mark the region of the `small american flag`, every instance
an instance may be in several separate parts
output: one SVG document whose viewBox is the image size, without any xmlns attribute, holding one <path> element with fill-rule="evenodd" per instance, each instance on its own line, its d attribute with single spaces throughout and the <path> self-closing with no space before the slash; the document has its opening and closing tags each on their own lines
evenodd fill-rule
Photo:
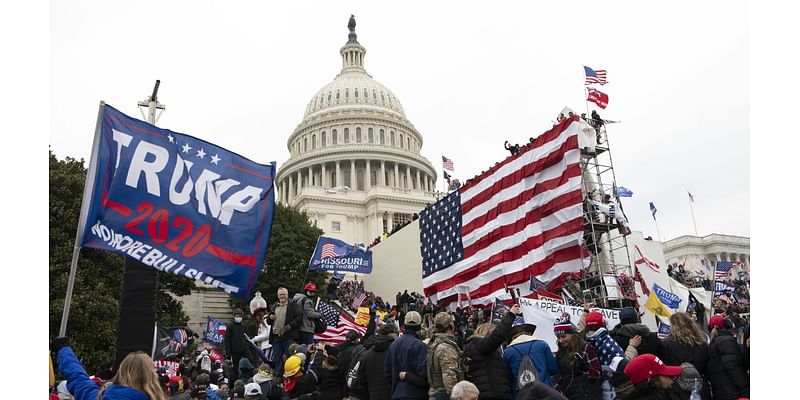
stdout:
<svg viewBox="0 0 800 400">
<path fill-rule="evenodd" d="M 320 258 L 331 258 L 339 256 L 335 251 L 335 246 L 331 243 L 326 243 L 328 244 L 323 244 Z"/>
<path fill-rule="evenodd" d="M 366 292 L 363 292 L 357 296 L 354 300 L 352 304 L 353 309 L 358 309 L 367 297 L 367 296 Z"/>
<path fill-rule="evenodd" d="M 607 83 L 606 78 L 606 70 L 594 70 L 590 67 L 584 66 L 585 74 L 586 77 L 585 84 L 586 85 L 597 83 L 601 85 L 605 85 Z"/>
<path fill-rule="evenodd" d="M 443 168 L 452 172 L 454 172 L 454 165 L 452 160 L 444 156 L 442 156 Z"/>
<path fill-rule="evenodd" d="M 716 265 L 715 276 L 717 278 L 725 277 L 730 275 L 731 268 L 733 267 L 734 263 L 729 261 L 717 261 Z"/>
<path fill-rule="evenodd" d="M 687 191 L 689 198 L 692 203 L 694 202 L 694 198 L 692 194 L 690 194 L 692 193 Z"/>
<path fill-rule="evenodd" d="M 324 302 L 320 301 L 317 305 L 317 309 L 323 316 L 328 326 L 325 332 L 314 336 L 314 340 L 327 342 L 335 344 L 344 342 L 346 333 L 351 330 L 356 330 L 362 337 L 366 332 L 366 327 L 357 325 L 351 318 L 338 312 L 334 307 Z"/>
</svg>

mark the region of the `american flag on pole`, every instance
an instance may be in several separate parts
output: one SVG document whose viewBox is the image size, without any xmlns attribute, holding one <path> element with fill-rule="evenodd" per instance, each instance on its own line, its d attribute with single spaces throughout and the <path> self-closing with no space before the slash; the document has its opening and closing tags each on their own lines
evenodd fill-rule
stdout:
<svg viewBox="0 0 800 400">
<path fill-rule="evenodd" d="M 589 67 L 585 66 L 584 67 L 586 79 L 585 80 L 585 85 L 595 84 L 596 83 L 601 85 L 605 85 L 607 83 L 606 78 L 606 70 L 595 70 Z"/>
<path fill-rule="evenodd" d="M 530 275 L 546 284 L 567 274 L 581 271 L 588 262 L 588 254 L 582 245 L 583 223 L 580 158 L 577 137 L 580 129 L 578 116 L 572 116 L 541 135 L 514 157 L 509 157 L 422 212 L 420 216 L 420 238 L 423 263 L 423 293 L 439 304 L 448 304 L 457 300 L 459 292 L 466 289 L 474 304 L 491 304 L 496 298 L 507 299 L 506 285 L 513 290 L 518 288 L 523 296 L 530 295 Z"/>
<path fill-rule="evenodd" d="M 317 309 L 323 316 L 327 325 L 326 331 L 320 334 L 315 334 L 314 339 L 318 341 L 322 341 L 336 344 L 344 342 L 346 333 L 351 330 L 356 330 L 362 337 L 366 332 L 366 327 L 357 325 L 351 318 L 338 312 L 333 306 L 321 301 L 317 305 Z"/>
<path fill-rule="evenodd" d="M 715 274 L 715 278 L 719 278 L 729 276 L 734 263 L 729 261 L 717 261 L 716 264 Z"/>
<path fill-rule="evenodd" d="M 443 168 L 452 172 L 454 172 L 454 165 L 452 160 L 442 155 Z"/>
<path fill-rule="evenodd" d="M 367 296 L 366 292 L 362 292 L 352 301 L 352 306 L 354 309 L 358 309 L 365 300 L 366 300 Z"/>
<path fill-rule="evenodd" d="M 691 202 L 693 203 L 694 202 L 694 198 L 692 194 L 687 189 L 687 191 L 690 201 Z"/>
</svg>

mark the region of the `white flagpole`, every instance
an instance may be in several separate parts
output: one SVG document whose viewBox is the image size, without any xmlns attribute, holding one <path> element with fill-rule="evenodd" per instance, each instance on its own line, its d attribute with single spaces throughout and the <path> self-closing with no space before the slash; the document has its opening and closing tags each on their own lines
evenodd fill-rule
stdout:
<svg viewBox="0 0 800 400">
<path fill-rule="evenodd" d="M 693 209 L 693 202 L 691 196 L 690 198 L 690 207 L 693 224 L 696 237 L 697 236 L 699 236 L 698 231 L 696 226 L 696 222 Z"/>
<path fill-rule="evenodd" d="M 88 216 L 88 212 L 93 195 L 94 189 L 94 183 L 97 172 L 97 157 L 99 150 L 101 129 L 105 103 L 101 101 L 99 107 L 98 115 L 89 166 L 87 170 L 83 196 L 73 252 L 64 305 L 59 332 L 59 336 L 65 336 L 76 272 L 83 235 Z"/>
<path fill-rule="evenodd" d="M 657 220 L 654 215 L 654 220 L 657 230 L 658 237 L 658 241 L 661 242 L 661 238 L 660 231 L 657 221 Z"/>
</svg>

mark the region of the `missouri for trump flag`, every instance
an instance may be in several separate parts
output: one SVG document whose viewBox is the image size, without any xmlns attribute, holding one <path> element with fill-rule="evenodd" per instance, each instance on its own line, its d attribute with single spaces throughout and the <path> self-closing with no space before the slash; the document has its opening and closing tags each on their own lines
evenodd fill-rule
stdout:
<svg viewBox="0 0 800 400">
<path fill-rule="evenodd" d="M 532 294 L 529 285 L 531 275 L 546 284 L 566 274 L 581 271 L 588 255 L 582 247 L 583 223 L 581 176 L 577 135 L 580 131 L 578 115 L 565 119 L 521 150 L 517 156 L 501 162 L 422 212 L 420 216 L 420 239 L 423 264 L 423 293 L 441 305 L 456 301 L 459 294 L 466 290 L 473 304 L 490 304 L 497 298 L 507 299 L 506 285 L 513 290 L 518 288 L 523 296 Z"/>
</svg>

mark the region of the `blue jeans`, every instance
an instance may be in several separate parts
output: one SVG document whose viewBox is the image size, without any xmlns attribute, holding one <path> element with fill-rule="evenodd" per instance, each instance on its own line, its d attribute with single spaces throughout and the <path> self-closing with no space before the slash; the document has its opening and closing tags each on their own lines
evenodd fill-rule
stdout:
<svg viewBox="0 0 800 400">
<path fill-rule="evenodd" d="M 272 354 L 275 365 L 276 376 L 283 377 L 284 367 L 284 356 L 288 356 L 288 347 L 295 342 L 294 339 L 288 338 L 284 338 L 276 337 L 272 345 Z"/>
</svg>

